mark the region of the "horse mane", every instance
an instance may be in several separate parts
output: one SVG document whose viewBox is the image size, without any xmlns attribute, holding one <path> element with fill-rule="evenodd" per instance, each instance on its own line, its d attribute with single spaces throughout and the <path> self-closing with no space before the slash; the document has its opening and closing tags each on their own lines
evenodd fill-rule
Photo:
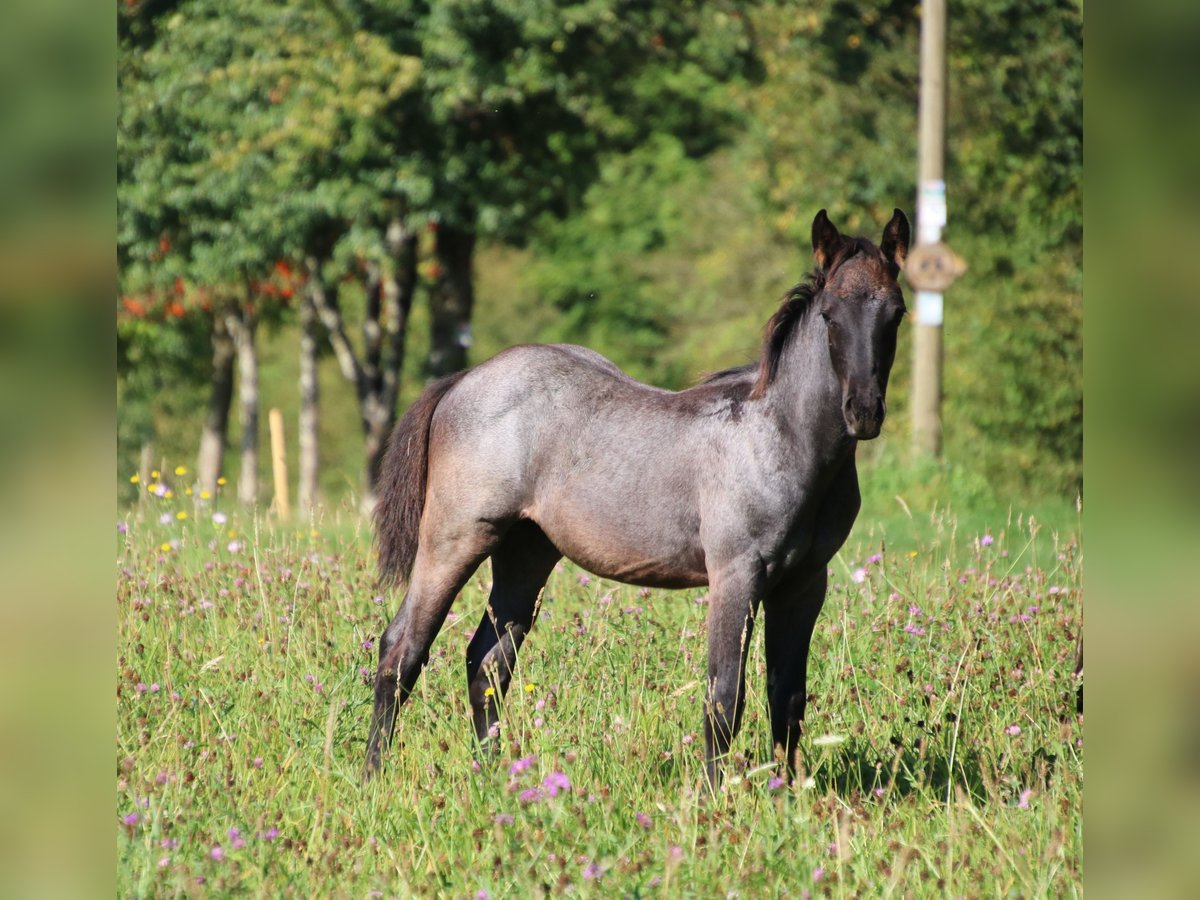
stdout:
<svg viewBox="0 0 1200 900">
<path fill-rule="evenodd" d="M 879 253 L 878 249 L 866 238 L 843 237 L 840 246 L 827 268 L 811 271 L 803 281 L 793 287 L 785 294 L 778 310 L 768 321 L 764 330 L 763 348 L 757 366 L 758 374 L 749 395 L 750 400 L 760 399 L 774 380 L 783 354 L 799 323 L 805 319 L 812 306 L 813 299 L 824 287 L 829 276 L 848 260 L 860 253 Z"/>
<path fill-rule="evenodd" d="M 825 286 L 826 272 L 818 270 L 808 274 L 805 280 L 794 286 L 785 294 L 780 306 L 765 326 L 762 350 L 759 361 L 752 366 L 757 369 L 757 377 L 749 395 L 749 399 L 758 399 L 765 395 L 766 390 L 776 377 L 780 361 L 789 340 L 796 330 L 797 326 L 806 316 L 816 295 Z"/>
</svg>

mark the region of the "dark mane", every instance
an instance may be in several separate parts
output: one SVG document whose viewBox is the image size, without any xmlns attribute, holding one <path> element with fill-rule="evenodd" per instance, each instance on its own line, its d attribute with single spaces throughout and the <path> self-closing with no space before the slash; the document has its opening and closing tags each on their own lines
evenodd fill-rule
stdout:
<svg viewBox="0 0 1200 900">
<path fill-rule="evenodd" d="M 823 288 L 826 276 L 823 271 L 816 271 L 809 274 L 804 281 L 796 285 L 786 293 L 779 308 L 766 325 L 760 359 L 756 365 L 758 374 L 750 394 L 750 399 L 759 399 L 764 395 L 767 388 L 774 380 L 784 350 L 797 325 L 806 315 L 816 294 Z"/>
<path fill-rule="evenodd" d="M 827 269 L 810 272 L 803 281 L 792 288 L 785 294 L 780 307 L 767 323 L 764 333 L 763 348 L 757 365 L 758 375 L 748 399 L 760 399 L 776 376 L 780 360 L 790 338 L 795 332 L 797 326 L 806 316 L 811 307 L 814 297 L 824 288 L 827 278 L 845 262 L 861 253 L 878 255 L 880 251 L 866 238 L 843 237 L 841 246 Z"/>
</svg>

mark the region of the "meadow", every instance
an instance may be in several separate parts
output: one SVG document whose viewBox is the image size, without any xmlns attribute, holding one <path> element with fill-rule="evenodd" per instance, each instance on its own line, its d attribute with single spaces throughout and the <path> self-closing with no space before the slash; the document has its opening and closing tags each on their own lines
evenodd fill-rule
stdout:
<svg viewBox="0 0 1200 900">
<path fill-rule="evenodd" d="M 462 659 L 489 589 L 486 563 L 458 598 L 418 688 L 404 710 L 383 776 L 365 787 L 360 779 L 378 635 L 400 599 L 377 592 L 369 529 L 352 513 L 333 511 L 300 527 L 236 512 L 232 500 L 188 497 L 179 476 L 119 512 L 117 547 L 116 883 L 120 896 L 219 895 L 525 897 L 549 894 L 596 896 L 1073 896 L 1082 892 L 1083 718 L 1075 712 L 1074 646 L 1082 615 L 1082 551 L 1074 508 L 1046 524 L 1023 513 L 899 506 L 871 496 L 849 541 L 832 565 L 831 589 L 814 638 L 802 773 L 790 785 L 771 758 L 760 630 L 751 647 L 746 718 L 720 790 L 713 796 L 704 782 L 702 720 L 706 592 L 641 590 L 595 579 L 564 562 L 552 576 L 506 706 L 499 758 L 475 762 Z"/>
</svg>

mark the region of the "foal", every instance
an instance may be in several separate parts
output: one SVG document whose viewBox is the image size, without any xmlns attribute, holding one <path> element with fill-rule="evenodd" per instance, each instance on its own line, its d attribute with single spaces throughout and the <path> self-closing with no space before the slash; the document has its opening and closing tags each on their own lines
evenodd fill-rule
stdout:
<svg viewBox="0 0 1200 900">
<path fill-rule="evenodd" d="M 759 602 L 765 613 L 769 708 L 773 741 L 792 767 L 802 727 L 809 641 L 826 593 L 827 564 L 843 543 L 860 508 L 855 446 L 878 435 L 885 415 L 885 394 L 905 307 L 897 278 L 909 244 L 909 221 L 896 209 L 878 244 L 841 235 L 822 210 L 813 221 L 812 240 L 816 268 L 804 282 L 790 290 L 766 327 L 760 360 L 678 393 L 640 384 L 595 352 L 573 345 L 522 345 L 431 385 L 397 424 L 387 449 L 376 517 L 383 578 L 408 584 L 404 602 L 380 639 L 374 710 L 367 748 L 366 774 L 375 772 L 394 729 L 398 706 L 408 698 L 453 600 L 483 559 L 492 558 L 493 585 L 486 610 L 466 653 L 467 680 L 476 738 L 487 743 L 523 641 L 534 623 L 538 596 L 556 562 L 564 555 L 597 576 L 663 589 L 708 586 L 708 681 L 705 711 L 706 766 L 712 784 L 741 722 L 747 647 Z"/>
</svg>

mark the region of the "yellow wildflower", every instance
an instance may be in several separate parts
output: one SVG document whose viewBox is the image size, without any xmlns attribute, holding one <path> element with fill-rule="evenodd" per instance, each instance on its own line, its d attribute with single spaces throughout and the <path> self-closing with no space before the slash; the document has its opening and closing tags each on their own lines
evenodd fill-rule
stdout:
<svg viewBox="0 0 1200 900">
<path fill-rule="evenodd" d="M 532 683 L 525 683 L 524 689 L 526 693 L 533 693 L 535 690 L 535 685 Z"/>
<path fill-rule="evenodd" d="M 182 521 L 188 518 L 188 514 L 185 510 L 180 510 L 176 515 L 177 519 Z"/>
<path fill-rule="evenodd" d="M 158 479 L 160 476 L 160 472 L 157 470 L 152 470 L 151 475 L 152 479 Z"/>
<path fill-rule="evenodd" d="M 175 475 L 180 476 L 186 475 L 188 471 L 186 467 L 182 465 L 175 467 L 174 471 Z"/>
<path fill-rule="evenodd" d="M 211 498 L 211 494 L 206 490 L 202 490 L 199 495 L 201 499 L 206 500 Z"/>
<path fill-rule="evenodd" d="M 485 697 L 490 697 L 494 696 L 495 692 L 494 688 L 489 687 L 485 689 L 484 694 Z"/>
<path fill-rule="evenodd" d="M 140 480 L 140 476 L 135 472 L 129 479 L 131 484 L 138 484 Z"/>
<path fill-rule="evenodd" d="M 223 476 L 222 476 L 217 479 L 217 485 L 223 486 L 227 483 L 227 479 Z"/>
<path fill-rule="evenodd" d="M 172 548 L 169 543 L 164 542 L 160 547 L 160 550 L 165 553 L 166 552 L 170 552 Z"/>
<path fill-rule="evenodd" d="M 192 496 L 193 494 L 193 489 L 189 487 L 185 489 L 185 495 L 188 496 Z"/>
<path fill-rule="evenodd" d="M 168 489 L 163 496 L 167 499 L 171 499 L 174 495 L 173 490 Z"/>
</svg>

